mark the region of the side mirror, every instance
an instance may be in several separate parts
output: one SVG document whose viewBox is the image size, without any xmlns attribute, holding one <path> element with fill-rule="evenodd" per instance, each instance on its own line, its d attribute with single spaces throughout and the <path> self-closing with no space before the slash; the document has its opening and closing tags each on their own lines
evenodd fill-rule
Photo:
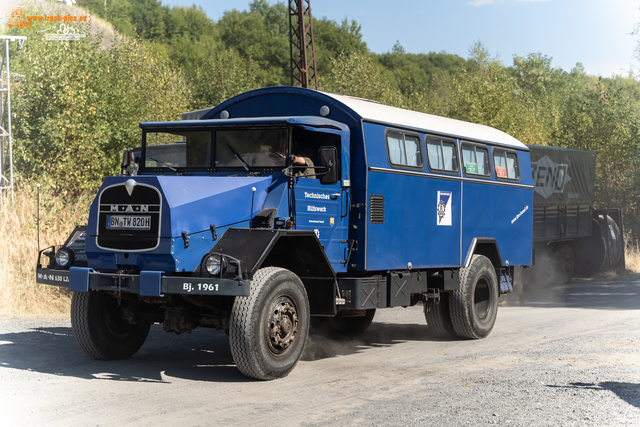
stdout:
<svg viewBox="0 0 640 427">
<path fill-rule="evenodd" d="M 323 168 L 322 170 L 327 172 L 319 176 L 321 184 L 328 185 L 336 184 L 339 179 L 339 167 L 336 147 L 330 147 L 320 147 L 318 152 L 319 166 Z"/>
</svg>

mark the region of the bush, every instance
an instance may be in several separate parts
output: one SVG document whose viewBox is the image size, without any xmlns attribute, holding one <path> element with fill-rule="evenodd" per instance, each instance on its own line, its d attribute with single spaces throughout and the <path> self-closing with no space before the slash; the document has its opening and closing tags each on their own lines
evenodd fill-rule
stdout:
<svg viewBox="0 0 640 427">
<path fill-rule="evenodd" d="M 12 109 L 16 114 L 14 121 L 14 142 L 15 162 L 18 172 L 28 179 L 36 179 L 54 189 L 58 194 L 72 196 L 96 189 L 104 176 L 117 173 L 123 149 L 140 145 L 141 133 L 138 124 L 143 121 L 179 120 L 181 113 L 188 110 L 188 90 L 177 67 L 144 44 L 130 39 L 116 38 L 110 48 L 101 48 L 101 36 L 92 34 L 87 27 L 79 27 L 87 36 L 77 41 L 46 41 L 44 36 L 35 32 L 30 33 L 22 51 L 12 57 L 12 71 L 25 76 L 15 86 Z"/>
</svg>

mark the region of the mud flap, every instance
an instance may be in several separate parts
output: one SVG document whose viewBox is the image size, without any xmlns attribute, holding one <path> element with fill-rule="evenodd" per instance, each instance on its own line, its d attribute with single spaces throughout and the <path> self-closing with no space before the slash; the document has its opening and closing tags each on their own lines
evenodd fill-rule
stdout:
<svg viewBox="0 0 640 427">
<path fill-rule="evenodd" d="M 513 276 L 511 273 L 510 269 L 502 269 L 499 271 L 500 283 L 500 290 L 501 294 L 509 293 L 514 290 L 513 285 Z"/>
</svg>

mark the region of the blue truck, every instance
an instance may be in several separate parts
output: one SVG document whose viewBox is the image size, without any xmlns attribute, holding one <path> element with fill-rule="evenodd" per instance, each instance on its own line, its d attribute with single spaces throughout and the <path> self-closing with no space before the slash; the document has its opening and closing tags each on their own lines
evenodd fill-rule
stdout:
<svg viewBox="0 0 640 427">
<path fill-rule="evenodd" d="M 72 290 L 71 327 L 82 350 L 95 359 L 130 358 L 143 345 L 152 323 L 161 323 L 166 332 L 184 333 L 201 326 L 227 331 L 234 362 L 245 376 L 265 380 L 284 377 L 294 368 L 302 353 L 311 327 L 323 333 L 364 333 L 378 308 L 423 305 L 428 334 L 442 338 L 480 339 L 489 335 L 496 320 L 499 295 L 513 289 L 521 274 L 521 267 L 532 265 L 533 187 L 529 148 L 504 132 L 484 126 L 387 106 L 366 100 L 292 87 L 270 87 L 243 93 L 181 122 L 141 122 L 142 146 L 124 152 L 122 176 L 106 177 L 91 207 L 87 226 L 78 226 L 64 244 L 39 251 L 36 281 Z"/>
</svg>

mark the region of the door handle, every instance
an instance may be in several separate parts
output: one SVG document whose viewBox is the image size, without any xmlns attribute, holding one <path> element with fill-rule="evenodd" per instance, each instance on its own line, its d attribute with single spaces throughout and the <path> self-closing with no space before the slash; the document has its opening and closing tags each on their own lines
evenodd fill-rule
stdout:
<svg viewBox="0 0 640 427">
<path fill-rule="evenodd" d="M 330 198 L 333 200 L 337 199 L 340 195 L 340 193 L 334 193 L 330 195 Z"/>
</svg>

